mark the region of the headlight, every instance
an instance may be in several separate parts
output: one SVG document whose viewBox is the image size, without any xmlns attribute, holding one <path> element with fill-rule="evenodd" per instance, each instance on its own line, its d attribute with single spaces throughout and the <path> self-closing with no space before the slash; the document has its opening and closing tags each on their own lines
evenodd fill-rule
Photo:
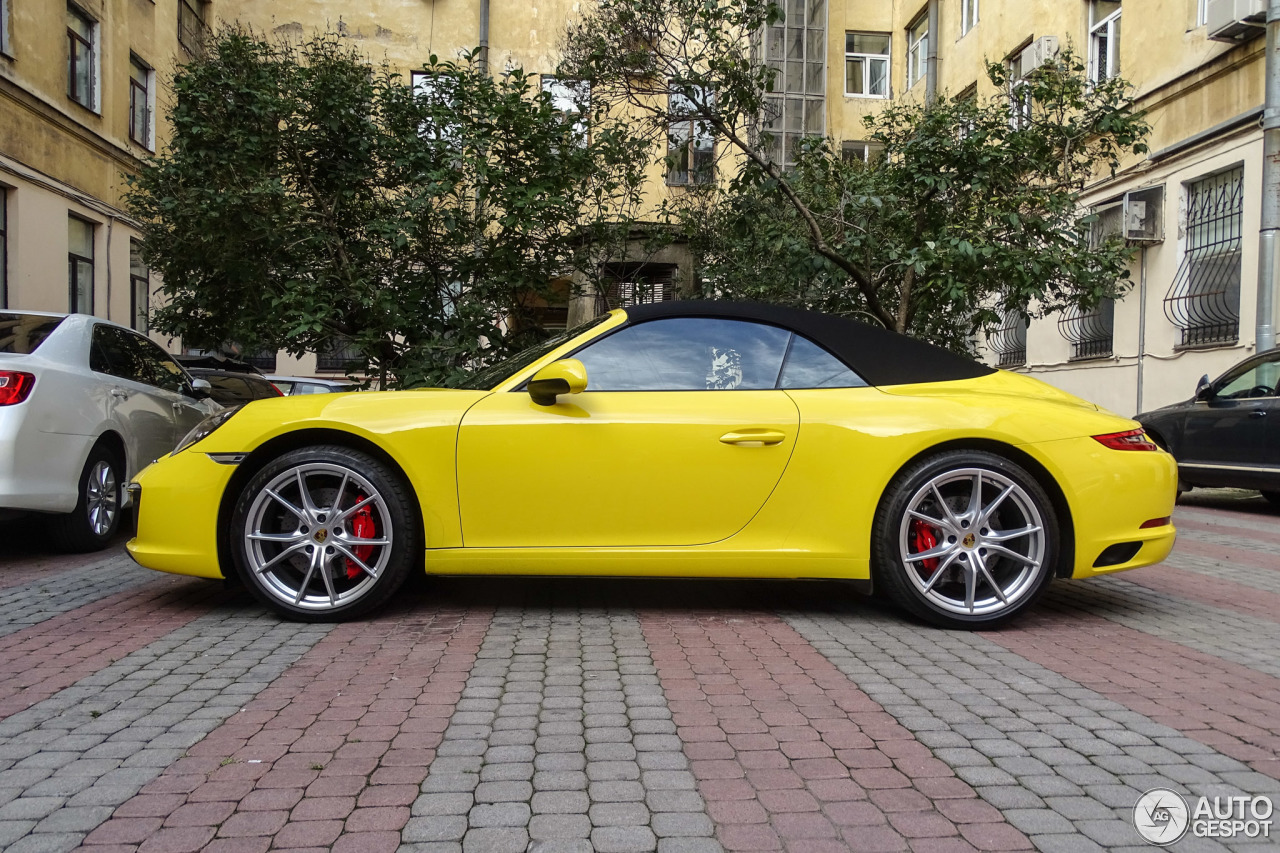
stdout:
<svg viewBox="0 0 1280 853">
<path fill-rule="evenodd" d="M 243 405 L 238 405 L 233 407 L 227 408 L 207 417 L 194 427 L 179 443 L 171 455 L 175 455 L 180 452 L 210 435 L 241 409 Z"/>
</svg>

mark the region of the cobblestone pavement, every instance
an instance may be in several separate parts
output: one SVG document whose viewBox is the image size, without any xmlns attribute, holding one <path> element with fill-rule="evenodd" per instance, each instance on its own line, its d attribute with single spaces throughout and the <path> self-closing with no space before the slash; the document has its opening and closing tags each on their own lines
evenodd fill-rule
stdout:
<svg viewBox="0 0 1280 853">
<path fill-rule="evenodd" d="M 1280 514 L 1247 493 L 1194 493 L 1177 511 L 1179 543 L 1167 564 L 1088 582 L 1056 583 L 1032 615 L 1003 631 L 968 633 L 927 628 L 836 583 L 446 579 L 418 581 L 387 611 L 365 622 L 332 626 L 285 624 L 222 584 L 151 573 L 133 565 L 118 546 L 101 554 L 63 559 L 22 538 L 0 563 L 0 851 L 265 851 L 269 850 L 661 853 L 1010 850 L 1077 851 L 1147 849 L 1133 826 L 1134 805 L 1143 791 L 1164 786 L 1194 798 L 1280 795 Z M 1259 850 L 1280 845 L 1267 839 L 1207 839 L 1188 836 L 1174 850 Z"/>
</svg>

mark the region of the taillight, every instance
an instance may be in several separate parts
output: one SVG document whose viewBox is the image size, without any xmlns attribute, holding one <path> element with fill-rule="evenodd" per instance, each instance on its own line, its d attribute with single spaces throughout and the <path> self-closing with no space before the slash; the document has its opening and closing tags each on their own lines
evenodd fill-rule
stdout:
<svg viewBox="0 0 1280 853">
<path fill-rule="evenodd" d="M 14 405 L 23 402 L 30 394 L 35 382 L 35 376 L 29 373 L 14 371 L 0 371 L 0 406 Z"/>
<path fill-rule="evenodd" d="M 1158 451 L 1158 446 L 1147 437 L 1142 428 L 1129 431 L 1093 436 L 1094 439 L 1109 448 L 1119 450 Z"/>
<path fill-rule="evenodd" d="M 269 383 L 274 390 L 277 396 L 285 396 L 283 392 L 280 388 L 273 383 Z"/>
</svg>

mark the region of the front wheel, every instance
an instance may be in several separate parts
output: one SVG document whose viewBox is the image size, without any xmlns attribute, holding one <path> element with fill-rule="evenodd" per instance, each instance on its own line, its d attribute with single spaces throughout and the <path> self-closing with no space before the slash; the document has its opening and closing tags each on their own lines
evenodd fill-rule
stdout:
<svg viewBox="0 0 1280 853">
<path fill-rule="evenodd" d="M 419 526 L 408 487 L 398 473 L 370 455 L 338 445 L 292 450 L 269 463 L 251 479 L 236 503 L 230 534 L 236 569 L 256 598 L 286 618 L 302 621 L 345 621 L 379 608 L 403 586 L 421 549 Z"/>
<path fill-rule="evenodd" d="M 950 451 L 923 459 L 901 472 L 890 485 L 877 512 L 873 529 L 873 565 L 878 588 L 904 609 L 940 626 L 962 628 L 990 628 L 1003 624 L 1028 608 L 1041 595 L 1055 572 L 1059 553 L 1058 519 L 1051 500 L 1033 476 L 1012 461 L 985 451 Z"/>
</svg>

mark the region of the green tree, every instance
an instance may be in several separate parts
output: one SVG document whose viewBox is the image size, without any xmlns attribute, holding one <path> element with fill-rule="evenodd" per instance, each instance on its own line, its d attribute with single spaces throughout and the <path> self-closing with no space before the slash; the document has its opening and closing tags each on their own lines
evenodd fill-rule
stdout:
<svg viewBox="0 0 1280 853">
<path fill-rule="evenodd" d="M 567 33 L 565 72 L 591 81 L 595 98 L 640 116 L 652 133 L 668 124 L 666 92 L 683 94 L 691 112 L 715 134 L 722 163 L 720 182 L 673 197 L 666 210 L 691 238 L 707 294 L 783 302 L 870 318 L 886 327 L 963 350 L 974 331 L 994 325 L 1000 310 L 1046 313 L 1072 306 L 1088 307 L 1127 288 L 1129 252 L 1120 240 L 1090 241 L 1091 215 L 1079 208 L 1078 193 L 1088 182 L 1117 169 L 1126 152 L 1142 153 L 1147 127 L 1122 79 L 1091 82 L 1070 49 L 1032 74 L 1019 94 L 1030 102 L 1014 114 L 1007 93 L 984 99 L 938 97 L 931 105 L 902 101 L 867 119 L 871 135 L 885 150 L 873 162 L 847 161 L 830 140 L 812 137 L 799 146 L 793 169 L 784 170 L 771 158 L 774 70 L 758 60 L 760 32 L 782 21 L 782 10 L 770 0 L 739 0 L 730 4 L 688 0 L 602 0 Z M 987 69 L 998 92 L 1008 93 L 1009 81 L 1002 65 Z"/>
<path fill-rule="evenodd" d="M 174 132 L 168 149 L 144 165 L 130 187 L 130 207 L 143 224 L 145 259 L 164 278 L 152 325 L 195 346 L 213 348 L 233 341 L 248 351 L 284 349 L 296 354 L 348 344 L 361 354 L 352 368 L 401 384 L 444 384 L 541 336 L 537 311 L 557 278 L 596 269 L 615 244 L 640 196 L 645 145 L 585 98 L 566 113 L 519 68 L 490 78 L 468 56 L 456 64 L 431 58 L 415 92 L 402 77 L 370 63 L 342 38 L 326 34 L 298 44 L 274 43 L 233 28 L 219 34 L 206 54 L 178 70 L 168 117 Z"/>
</svg>

